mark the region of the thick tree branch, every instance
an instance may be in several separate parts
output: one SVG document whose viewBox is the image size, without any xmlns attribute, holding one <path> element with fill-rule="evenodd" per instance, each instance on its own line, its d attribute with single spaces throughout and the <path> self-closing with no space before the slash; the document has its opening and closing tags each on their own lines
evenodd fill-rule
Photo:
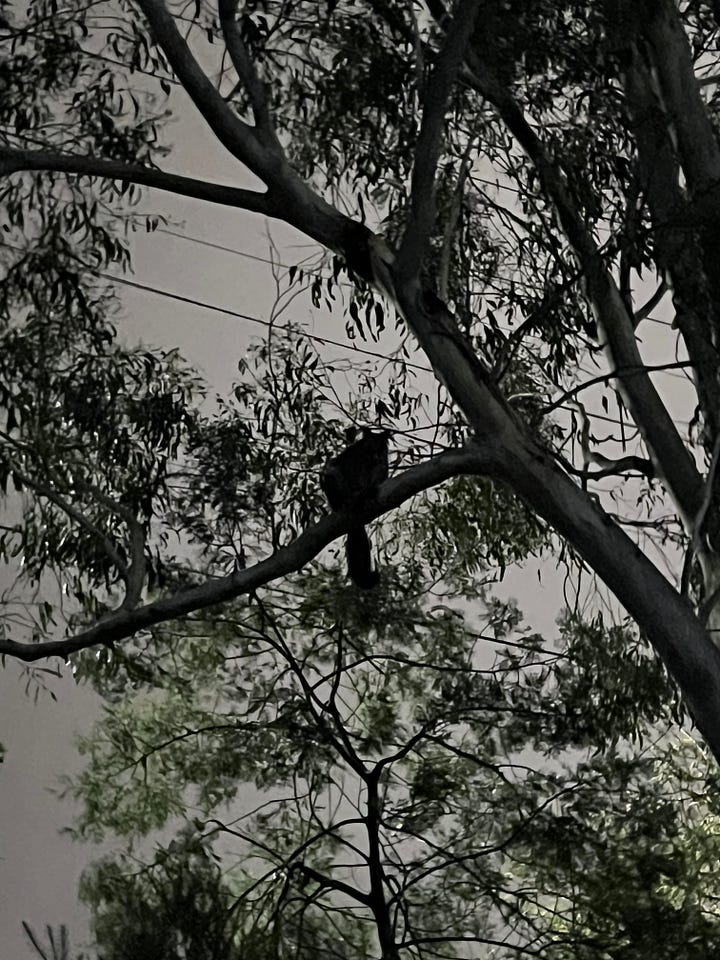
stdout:
<svg viewBox="0 0 720 960">
<path fill-rule="evenodd" d="M 155 40 L 164 53 L 172 69 L 202 116 L 226 149 L 269 186 L 268 175 L 273 166 L 273 151 L 269 151 L 260 141 L 254 128 L 240 119 L 219 93 L 192 54 L 187 43 L 178 30 L 175 20 L 162 0 L 137 0 L 138 5 L 145 15 Z"/>
<path fill-rule="evenodd" d="M 249 96 L 258 135 L 265 144 L 281 153 L 281 148 L 274 130 L 270 114 L 268 93 L 265 85 L 259 76 L 242 37 L 236 17 L 237 0 L 219 0 L 218 7 L 221 27 L 230 58 L 241 82 Z"/>
<path fill-rule="evenodd" d="M 716 205 L 720 199 L 720 146 L 695 77 L 691 49 L 675 3 L 671 0 L 653 0 L 653 15 L 643 21 L 643 32 L 649 41 L 653 52 L 653 64 L 658 77 L 663 99 L 676 134 L 684 172 L 691 197 L 699 195 L 706 201 L 710 193 L 714 194 Z"/>
<path fill-rule="evenodd" d="M 686 601 L 604 510 L 563 472 L 550 453 L 542 448 L 511 414 L 487 381 L 485 368 L 463 340 L 451 315 L 431 290 L 418 290 L 414 283 L 398 287 L 399 304 L 408 323 L 432 365 L 465 415 L 483 450 L 495 449 L 500 465 L 491 475 L 504 480 L 584 558 L 643 630 L 679 686 L 700 731 L 718 760 L 720 760 L 720 653 Z"/>
<path fill-rule="evenodd" d="M 693 376 L 710 444 L 717 431 L 720 412 L 720 385 L 718 381 L 718 356 L 710 335 L 713 326 L 717 328 L 719 319 L 716 307 L 709 295 L 696 231 L 687 225 L 686 197 L 680 187 L 680 168 L 670 121 L 657 97 L 655 79 L 644 58 L 634 51 L 622 76 L 630 125 L 637 147 L 640 184 L 652 216 L 656 262 L 659 269 L 671 282 L 675 321 L 680 330 L 693 367 Z"/>
<path fill-rule="evenodd" d="M 694 325 L 701 327 L 697 341 L 705 339 L 710 357 L 715 361 L 705 375 L 698 374 L 698 382 L 703 392 L 700 397 L 707 424 L 705 442 L 708 450 L 720 428 L 717 345 L 720 338 L 720 272 L 717 267 L 720 256 L 720 146 L 713 123 L 694 74 L 692 51 L 675 0 L 658 0 L 653 5 L 653 15 L 643 21 L 643 39 L 649 44 L 653 79 L 659 92 L 673 136 L 673 146 L 679 155 L 689 197 L 694 229 L 692 234 L 694 261 L 702 268 L 695 271 L 704 281 L 699 285 L 687 284 L 681 299 L 688 299 L 697 315 Z M 697 309 L 697 302 L 702 296 L 706 292 L 706 308 L 704 312 Z M 687 272 L 688 255 L 686 251 L 683 260 Z"/>
<path fill-rule="evenodd" d="M 343 511 L 324 518 L 304 532 L 292 542 L 256 565 L 145 605 L 130 611 L 122 610 L 109 614 L 87 630 L 66 639 L 35 644 L 27 644 L 9 640 L 0 640 L 0 655 L 8 655 L 29 662 L 55 656 L 66 658 L 72 653 L 100 644 L 112 644 L 158 623 L 179 618 L 216 604 L 229 601 L 302 568 L 333 540 L 347 531 L 359 518 Z M 362 519 L 367 522 L 396 507 L 419 492 L 460 474 L 475 473 L 492 474 L 497 464 L 494 448 L 484 449 L 481 445 L 473 444 L 464 449 L 446 451 L 431 460 L 407 470 L 386 482 Z"/>
<path fill-rule="evenodd" d="M 268 194 L 250 190 L 215 184 L 146 167 L 94 156 L 64 154 L 41 150 L 36 151 L 22 150 L 0 145 L 0 175 L 21 171 L 49 171 L 86 176 L 99 177 L 154 188 L 184 196 L 270 215 L 275 213 Z"/>
<path fill-rule="evenodd" d="M 444 120 L 453 85 L 463 61 L 464 53 L 473 31 L 479 8 L 479 0 L 459 0 L 455 16 L 448 28 L 444 44 L 437 57 L 423 97 L 423 115 L 416 149 L 412 179 L 410 216 L 399 248 L 395 270 L 400 277 L 407 277 L 417 274 L 421 266 L 435 221 L 436 213 L 434 194 L 436 169 L 442 147 Z"/>
<path fill-rule="evenodd" d="M 478 472 L 504 480 L 587 561 L 645 633 L 679 685 L 700 730 L 716 757 L 720 760 L 720 654 L 686 602 L 611 518 L 580 489 L 531 435 L 500 395 L 486 368 L 459 331 L 454 318 L 432 288 L 415 274 L 403 283 L 397 274 L 393 287 L 399 307 L 418 342 L 477 437 L 473 445 L 406 472 L 383 485 L 377 502 L 368 508 L 368 521 L 432 484 L 464 472 Z M 267 184 L 278 207 L 275 215 L 359 264 L 359 273 L 369 261 L 370 230 L 349 220 L 318 197 L 294 173 L 283 159 L 260 143 L 254 130 L 236 117 L 199 68 L 161 0 L 138 0 L 175 72 L 220 140 Z M 63 656 L 98 643 L 110 643 L 157 624 L 236 597 L 299 569 L 357 519 L 338 514 L 324 519 L 270 557 L 251 568 L 130 611 L 115 612 L 82 634 L 65 640 L 33 645 L 0 641 L 0 652 L 31 661 L 53 655 Z M 552 200 L 584 272 L 590 296 L 612 342 L 615 366 L 634 367 L 641 364 L 630 317 L 585 225 L 571 201 L 562 178 L 510 95 L 474 59 L 471 81 L 495 105 L 506 124 L 535 163 L 547 196 Z M 628 385 L 633 394 L 631 410 L 682 512 L 694 518 L 703 495 L 699 474 L 648 378 L 632 377 Z"/>
<path fill-rule="evenodd" d="M 224 146 L 266 184 L 268 192 L 261 211 L 296 227 L 310 237 L 349 258 L 366 255 L 371 232 L 339 212 L 307 186 L 289 165 L 277 142 L 270 144 L 262 142 L 257 130 L 240 119 L 220 95 L 193 56 L 187 43 L 178 30 L 175 20 L 161 0 L 138 0 L 156 41 L 163 51 L 178 79 L 207 123 Z"/>
<path fill-rule="evenodd" d="M 305 185 L 287 165 L 264 178 L 273 185 L 273 192 L 261 192 L 212 183 L 123 162 L 104 158 L 39 151 L 21 150 L 0 145 L 0 176 L 21 171 L 52 171 L 77 175 L 95 176 L 149 187 L 277 218 L 301 229 L 310 237 L 344 255 L 349 259 L 372 240 L 373 235 L 368 229 L 335 210 Z"/>
</svg>

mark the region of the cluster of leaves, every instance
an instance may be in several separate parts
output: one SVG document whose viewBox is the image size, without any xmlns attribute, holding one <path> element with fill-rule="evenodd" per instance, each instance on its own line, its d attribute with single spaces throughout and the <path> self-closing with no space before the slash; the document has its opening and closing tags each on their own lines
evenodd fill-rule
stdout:
<svg viewBox="0 0 720 960">
<path fill-rule="evenodd" d="M 234 909 L 216 857 L 209 845 L 186 830 L 165 848 L 158 850 L 153 863 L 145 866 L 129 857 L 99 862 L 85 875 L 82 891 L 95 908 L 95 935 L 106 960 L 121 960 L 144 956 L 165 960 L 186 956 L 204 960 L 235 960 L 240 957 L 234 942 L 235 931 L 242 921 L 241 915 Z M 125 937 L 116 935 L 125 926 Z"/>
<path fill-rule="evenodd" d="M 65 583 L 64 597 L 73 596 L 69 611 L 101 609 L 124 568 L 143 553 L 152 573 L 151 521 L 167 509 L 169 474 L 193 422 L 197 397 L 202 395 L 202 384 L 173 349 L 152 351 L 120 345 L 111 319 L 118 305 L 93 268 L 83 265 L 83 251 L 90 248 L 96 264 L 123 257 L 123 248 L 102 225 L 86 230 L 87 219 L 79 218 L 72 230 L 71 217 L 62 215 L 19 255 L 11 253 L 0 295 L 0 405 L 2 409 L 0 439 L 0 486 L 17 521 L 2 529 L 0 551 L 4 557 L 22 557 L 22 577 L 33 586 L 47 573 L 60 573 Z M 46 633 L 52 613 L 47 602 L 42 623 L 35 623 L 38 637 Z M 131 548 L 128 524 L 136 524 L 142 535 Z M 48 211 L 38 211 L 38 227 Z"/>
<path fill-rule="evenodd" d="M 59 580 L 35 616 L 19 616 L 36 639 L 54 633 L 57 603 L 63 605 L 63 617 L 102 610 L 130 566 L 155 577 L 152 521 L 168 508 L 168 475 L 195 416 L 195 403 L 203 387 L 174 350 L 152 352 L 120 344 L 113 321 L 119 306 L 108 285 L 108 268 L 127 269 L 130 260 L 122 226 L 133 227 L 144 218 L 117 203 L 137 199 L 136 189 L 48 172 L 4 177 L 0 191 L 0 268 L 3 277 L 0 286 L 0 481 L 13 521 L 2 529 L 1 556 L 20 559 L 22 581 L 33 586 L 55 573 Z M 62 9 L 42 0 L 12 12 L 4 23 L 3 92 L 0 121 L 6 145 L 33 152 L 39 149 L 149 163 L 161 155 L 155 124 L 155 94 L 127 87 L 117 66 L 111 69 L 97 40 L 109 21 L 81 3 Z"/>
<path fill-rule="evenodd" d="M 154 161 L 165 152 L 158 140 L 158 122 L 164 114 L 164 96 L 127 81 L 133 71 L 155 69 L 162 77 L 161 60 L 147 41 L 146 33 L 134 18 L 128 19 L 128 30 L 107 29 L 111 21 L 98 6 L 75 0 L 59 11 L 52 0 L 32 0 L 21 10 L 13 9 L 13 19 L 7 23 L 5 54 L 0 64 L 0 79 L 4 94 L 0 112 L 0 123 L 13 144 L 30 149 L 48 145 L 81 155 L 104 156 L 127 161 Z"/>
<path fill-rule="evenodd" d="M 319 469 L 342 438 L 343 426 L 328 404 L 332 366 L 324 364 L 309 340 L 298 330 L 287 326 L 252 344 L 237 365 L 242 378 L 236 384 L 230 402 L 219 398 L 217 408 L 210 415 L 199 418 L 188 437 L 187 458 L 183 471 L 185 482 L 176 486 L 172 520 L 203 547 L 205 558 L 212 568 L 233 562 L 242 566 L 289 541 L 324 509 L 318 485 Z"/>
<path fill-rule="evenodd" d="M 540 553 L 551 545 L 551 536 L 545 526 L 517 499 L 499 485 L 460 476 L 448 482 L 439 500 L 431 494 L 423 496 L 425 509 L 416 504 L 413 510 L 403 514 L 394 535 L 401 536 L 400 525 L 404 528 L 407 537 L 435 577 L 461 582 L 464 590 L 470 592 L 480 573 L 502 578 L 506 567 Z"/>
<path fill-rule="evenodd" d="M 179 956 L 191 957 L 195 960 L 270 960 L 279 956 L 291 955 L 299 960 L 326 960 L 351 953 L 356 957 L 368 956 L 372 943 L 364 927 L 350 923 L 329 925 L 308 914 L 287 918 L 275 926 L 253 923 L 252 908 L 238 893 L 243 881 L 249 885 L 251 879 L 238 870 L 231 877 L 222 871 L 220 859 L 207 838 L 200 837 L 188 826 L 167 847 L 159 848 L 152 863 L 142 864 L 129 855 L 101 861 L 83 878 L 83 895 L 93 908 L 95 938 L 105 960 L 128 960 L 140 956 L 151 956 L 160 960 L 174 960 Z M 127 935 L 117 936 L 124 927 Z"/>
<path fill-rule="evenodd" d="M 77 444 L 102 433 L 105 446 L 97 454 L 126 469 L 103 486 L 94 478 L 50 464 L 66 484 L 91 483 L 146 523 L 162 512 L 184 541 L 198 543 L 210 570 L 224 572 L 286 542 L 322 508 L 315 478 L 320 463 L 341 437 L 341 420 L 331 409 L 337 382 L 305 342 L 273 336 L 247 362 L 265 366 L 257 384 L 248 365 L 233 403 L 199 419 L 192 408 L 189 380 L 172 356 L 126 361 L 112 351 L 106 294 L 94 293 L 94 273 L 111 264 L 126 265 L 127 251 L 94 199 L 77 180 L 45 174 L 8 180 L 3 188 L 11 246 L 24 231 L 43 239 L 22 255 L 7 253 L 6 313 L 26 320 L 9 331 L 5 351 L 16 357 L 5 381 L 24 383 L 47 407 L 78 422 Z M 448 116 L 445 153 L 438 175 L 438 224 L 426 270 L 440 275 L 474 346 L 490 361 L 523 418 L 543 428 L 540 395 L 561 381 L 594 334 L 574 272 L 526 158 L 511 148 L 501 124 L 485 102 L 461 81 Z M 431 4 L 429 22 L 390 2 L 317 4 L 262 1 L 244 6 L 240 28 L 261 71 L 268 78 L 281 137 L 300 173 L 313 177 L 332 193 L 355 196 L 362 219 L 381 219 L 392 242 L 407 213 L 405 193 L 417 131 L 416 102 L 429 78 L 444 14 L 441 4 Z M 157 125 L 162 101 L 147 73 L 167 89 L 164 61 L 133 10 L 122 6 L 123 30 L 110 26 L 91 8 L 77 2 L 57 17 L 39 0 L 11 27 L 12 53 L 4 65 L 11 82 L 1 118 L 14 145 L 37 146 L 152 164 L 160 157 Z M 476 54 L 490 60 L 535 122 L 552 131 L 551 148 L 563 157 L 563 173 L 591 224 L 602 214 L 613 235 L 627 224 L 618 215 L 634 185 L 627 125 L 606 74 L 615 52 L 600 8 L 574 0 L 508 4 L 493 0 L 471 44 Z M 438 571 L 460 556 L 469 573 L 490 562 L 503 567 L 541 548 L 544 535 L 523 511 L 486 485 L 468 499 L 461 481 L 448 495 L 444 528 L 428 529 L 427 553 Z M 70 544 L 63 557 L 70 563 L 81 549 L 91 562 L 93 583 L 112 585 L 117 578 L 99 537 L 120 538 L 121 519 L 90 505 L 90 529 L 67 539 L 65 520 L 51 525 L 50 545 Z M 348 306 L 348 326 L 357 335 L 379 337 L 388 324 L 373 292 L 359 285 Z M 418 399 L 398 376 L 367 419 L 414 423 Z M 520 197 L 513 210 L 499 202 L 469 158 L 480 141 L 487 162 L 497 162 Z M 215 8 L 201 2 L 190 15 L 192 41 L 209 51 L 218 29 Z M 48 367 L 48 378 L 67 377 L 68 395 L 58 400 L 37 373 L 44 361 L 29 341 L 40 337 L 66 363 Z M 147 559 L 154 582 L 182 578 L 174 559 L 159 552 L 166 531 L 158 530 Z M 465 429 L 443 397 L 436 412 L 448 412 L 441 428 L 452 443 L 464 440 Z M 478 518 L 501 513 L 514 522 L 477 543 Z M 7 393 L 8 433 L 13 435 L 29 400 Z M 339 262 L 331 277 L 312 285 L 313 301 L 336 297 Z M 184 461 L 169 495 L 166 470 L 182 448 Z M 32 91 L 24 87 L 23 57 L 39 75 Z M 124 404 L 109 416 L 107 397 L 141 394 Z M 25 545 L 29 556 L 41 552 L 44 530 Z M 80 321 L 84 331 L 58 353 L 59 337 L 70 336 Z M 648 256 L 645 246 L 632 254 L 637 265 Z M 73 464 L 66 446 L 55 459 Z M 105 184 L 98 196 L 107 199 L 115 188 Z M 613 257 L 618 245 L 611 239 L 604 252 Z M 2 470 L 12 476 L 12 461 L 5 456 Z M 591 199 L 600 197 L 603 210 L 591 210 Z M 232 92 L 241 110 L 243 92 Z"/>
<path fill-rule="evenodd" d="M 150 521 L 167 507 L 168 473 L 194 417 L 193 404 L 201 385 L 175 352 L 123 348 L 113 341 L 112 329 L 103 321 L 108 299 L 100 293 L 91 302 L 81 286 L 72 286 L 72 277 L 64 276 L 66 294 L 73 289 L 85 309 L 81 323 L 72 324 L 73 311 L 51 307 L 41 315 L 29 307 L 22 322 L 15 322 L 2 333 L 2 400 L 4 419 L 0 449 L 0 483 L 4 492 L 14 489 L 20 496 L 22 521 L 5 530 L 0 541 L 4 555 L 22 553 L 24 574 L 36 583 L 48 568 L 77 569 L 91 589 L 111 586 L 118 578 L 118 553 L 127 561 L 127 519 L 131 517 L 150 535 Z"/>
</svg>

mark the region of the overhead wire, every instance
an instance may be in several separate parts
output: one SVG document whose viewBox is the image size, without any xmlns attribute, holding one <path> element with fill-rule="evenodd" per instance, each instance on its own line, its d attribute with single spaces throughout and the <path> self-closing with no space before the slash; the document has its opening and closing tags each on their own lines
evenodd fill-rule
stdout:
<svg viewBox="0 0 720 960">
<path fill-rule="evenodd" d="M 275 326 L 272 321 L 268 321 L 253 315 L 160 288 L 103 271 L 87 266 L 88 271 L 111 283 L 117 283 L 140 291 L 180 302 L 206 310 L 247 321 L 269 329 Z M 378 352 L 307 332 L 303 330 L 303 336 L 309 340 L 389 362 L 401 364 L 424 373 L 434 374 L 433 369 L 401 358 L 389 357 Z M 614 418 L 594 412 L 592 416 L 599 420 L 616 425 L 621 423 L 620 418 Z M 22 248 L 0 237 L 0 245 L 21 252 Z M 229 248 L 229 252 L 236 252 L 243 256 L 243 252 Z M 207 241 L 201 241 L 213 246 L 219 246 Z M 251 255 L 255 259 L 265 259 Z"/>
<path fill-rule="evenodd" d="M 98 275 L 107 280 L 156 295 L 181 302 L 214 312 L 249 321 L 269 329 L 273 327 L 273 323 L 255 316 L 169 291 L 136 281 L 103 272 L 97 271 Z M 435 375 L 433 369 L 401 358 L 393 358 L 380 353 L 303 331 L 303 336 L 314 342 L 338 347 L 389 362 L 402 364 L 410 368 Z M 591 415 L 599 420 L 618 425 L 622 420 L 597 413 Z M 658 365 L 651 369 L 655 372 L 662 372 L 663 368 Z M 606 378 L 611 378 L 613 373 L 608 373 Z M 666 371 L 671 375 L 673 370 Z M 677 364 L 669 364 L 670 368 Z"/>
<path fill-rule="evenodd" d="M 148 293 L 187 304 L 205 310 L 244 320 L 269 329 L 276 326 L 272 321 L 196 298 L 190 297 L 114 274 L 86 266 L 88 271 L 111 283 L 116 283 Z M 399 365 L 425 373 L 434 374 L 432 368 L 403 358 L 391 357 L 369 349 L 315 334 L 303 330 L 303 334 L 308 340 Z M 187 241 L 253 260 L 290 269 L 287 264 L 221 244 L 159 226 L 157 231 Z M 599 414 L 592 415 L 600 420 L 617 425 L 621 420 Z M 22 248 L 1 237 L 0 244 L 22 252 Z"/>
<path fill-rule="evenodd" d="M 137 289 L 213 312 L 220 313 L 260 325 L 267 329 L 278 327 L 275 323 L 258 317 L 205 301 L 179 294 L 140 282 L 101 271 L 97 271 L 97 275 L 112 282 Z M 431 368 L 400 358 L 390 357 L 380 353 L 332 339 L 303 331 L 303 336 L 312 341 L 337 347 L 389 362 L 400 364 L 413 369 L 432 374 L 435 372 Z"/>
</svg>

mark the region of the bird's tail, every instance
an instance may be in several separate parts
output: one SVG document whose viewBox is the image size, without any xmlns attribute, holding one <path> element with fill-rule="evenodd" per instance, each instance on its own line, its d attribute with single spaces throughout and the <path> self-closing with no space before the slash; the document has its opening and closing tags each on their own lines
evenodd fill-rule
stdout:
<svg viewBox="0 0 720 960">
<path fill-rule="evenodd" d="M 352 527 L 348 533 L 346 541 L 346 552 L 349 576 L 360 589 L 371 589 L 377 585 L 380 579 L 378 571 L 372 568 L 370 542 L 364 526 Z"/>
</svg>

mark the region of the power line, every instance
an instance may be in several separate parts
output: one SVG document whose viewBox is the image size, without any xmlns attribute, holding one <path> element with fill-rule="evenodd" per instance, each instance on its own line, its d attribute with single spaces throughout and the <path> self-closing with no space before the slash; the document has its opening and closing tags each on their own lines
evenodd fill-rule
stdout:
<svg viewBox="0 0 720 960">
<path fill-rule="evenodd" d="M 117 283 L 146 292 L 211 311 L 255 323 L 267 329 L 273 328 L 275 324 L 257 317 L 194 298 L 185 296 L 125 278 L 97 271 L 98 276 L 113 283 Z M 434 374 L 433 369 L 402 359 L 386 356 L 380 353 L 363 348 L 346 344 L 336 340 L 308 333 L 303 331 L 304 336 L 313 341 L 359 353 L 389 362 L 397 363 L 424 372 Z"/>
<path fill-rule="evenodd" d="M 112 283 L 117 283 L 159 296 L 185 303 L 213 312 L 220 313 L 260 325 L 270 330 L 275 324 L 258 317 L 165 290 L 92 268 L 87 266 L 88 271 Z M 312 341 L 358 353 L 434 375 L 432 368 L 399 358 L 389 357 L 378 352 L 340 342 L 331 338 L 322 337 L 303 330 L 303 336 Z M 273 265 L 275 261 L 209 241 L 164 228 L 158 228 L 158 232 L 162 232 L 178 238 Z M 19 252 L 25 252 L 18 246 L 10 243 L 6 240 L 0 238 L 0 245 L 6 246 Z M 279 262 L 279 266 L 288 267 Z"/>
<path fill-rule="evenodd" d="M 169 299 L 195 306 L 206 310 L 245 320 L 270 329 L 276 327 L 274 323 L 255 316 L 166 290 L 95 269 L 88 265 L 82 264 L 89 272 L 102 279 Z M 303 336 L 312 341 L 358 353 L 434 375 L 433 369 L 401 358 L 390 357 L 375 351 L 341 342 L 334 339 L 312 334 L 303 329 Z M 21 253 L 25 252 L 21 247 L 0 237 L 0 245 Z"/>
<path fill-rule="evenodd" d="M 158 227 L 154 232 L 164 234 L 187 242 L 194 243 L 244 258 L 289 270 L 292 265 L 238 249 L 179 231 L 172 230 L 166 227 Z M 509 278 L 497 277 L 492 279 L 493 284 L 497 281 L 506 281 L 523 288 L 534 290 L 535 285 L 517 278 Z M 305 273 L 326 279 L 328 275 L 316 268 L 302 268 Z M 672 327 L 674 323 L 649 316 L 646 319 L 650 322 L 664 326 Z M 338 285 L 353 289 L 353 285 L 348 282 L 337 280 Z M 529 339 L 536 339 L 542 342 L 542 338 L 530 335 Z M 510 333 L 514 328 L 508 325 L 505 330 Z M 502 288 L 498 286 L 497 292 L 502 294 Z"/>
<path fill-rule="evenodd" d="M 168 298 L 233 317 L 249 321 L 270 329 L 274 324 L 260 318 L 203 301 L 166 291 L 149 285 L 104 273 L 98 274 L 112 282 L 118 282 L 127 286 Z M 335 346 L 383 360 L 404 364 L 409 367 L 434 375 L 434 370 L 405 360 L 390 358 L 376 352 L 342 343 L 333 339 L 317 336 L 303 331 L 303 335 L 311 340 L 325 344 Z M 596 418 L 620 426 L 620 419 L 615 419 L 598 414 L 593 414 Z"/>
<path fill-rule="evenodd" d="M 127 286 L 209 310 L 252 322 L 268 328 L 274 326 L 271 322 L 246 314 L 192 298 L 153 287 L 149 285 L 104 273 L 98 275 L 113 282 L 118 282 Z M 351 346 L 332 339 L 310 334 L 303 330 L 303 335 L 311 340 L 357 352 L 379 359 L 403 364 L 423 372 L 434 374 L 434 370 L 408 361 L 390 358 L 378 353 L 362 348 Z M 597 418 L 616 425 L 620 425 L 620 419 L 615 419 L 598 414 L 591 414 Z"/>
<path fill-rule="evenodd" d="M 148 293 L 217 313 L 254 323 L 270 330 L 275 326 L 271 321 L 264 320 L 258 317 L 195 298 L 189 297 L 143 283 L 108 273 L 86 266 L 87 270 L 100 278 Z M 387 356 L 380 353 L 332 339 L 309 333 L 303 329 L 303 336 L 312 341 L 358 353 L 388 362 L 404 365 L 409 368 L 434 375 L 435 371 L 431 368 L 402 359 Z M 0 245 L 23 253 L 22 247 L 0 238 Z M 620 426 L 621 420 L 597 414 L 593 414 L 596 418 Z M 265 259 L 221 246 L 229 252 L 251 257 L 258 260 Z M 220 246 L 209 241 L 205 241 L 176 234 L 183 239 L 189 239 L 212 246 Z"/>
<path fill-rule="evenodd" d="M 154 232 L 168 235 L 182 240 L 225 252 L 245 258 L 271 265 L 278 266 L 286 269 L 290 269 L 290 265 L 277 261 L 241 250 L 181 232 L 172 230 L 166 227 L 158 227 Z M 310 269 L 305 272 L 316 274 L 322 276 L 320 270 Z"/>
</svg>

